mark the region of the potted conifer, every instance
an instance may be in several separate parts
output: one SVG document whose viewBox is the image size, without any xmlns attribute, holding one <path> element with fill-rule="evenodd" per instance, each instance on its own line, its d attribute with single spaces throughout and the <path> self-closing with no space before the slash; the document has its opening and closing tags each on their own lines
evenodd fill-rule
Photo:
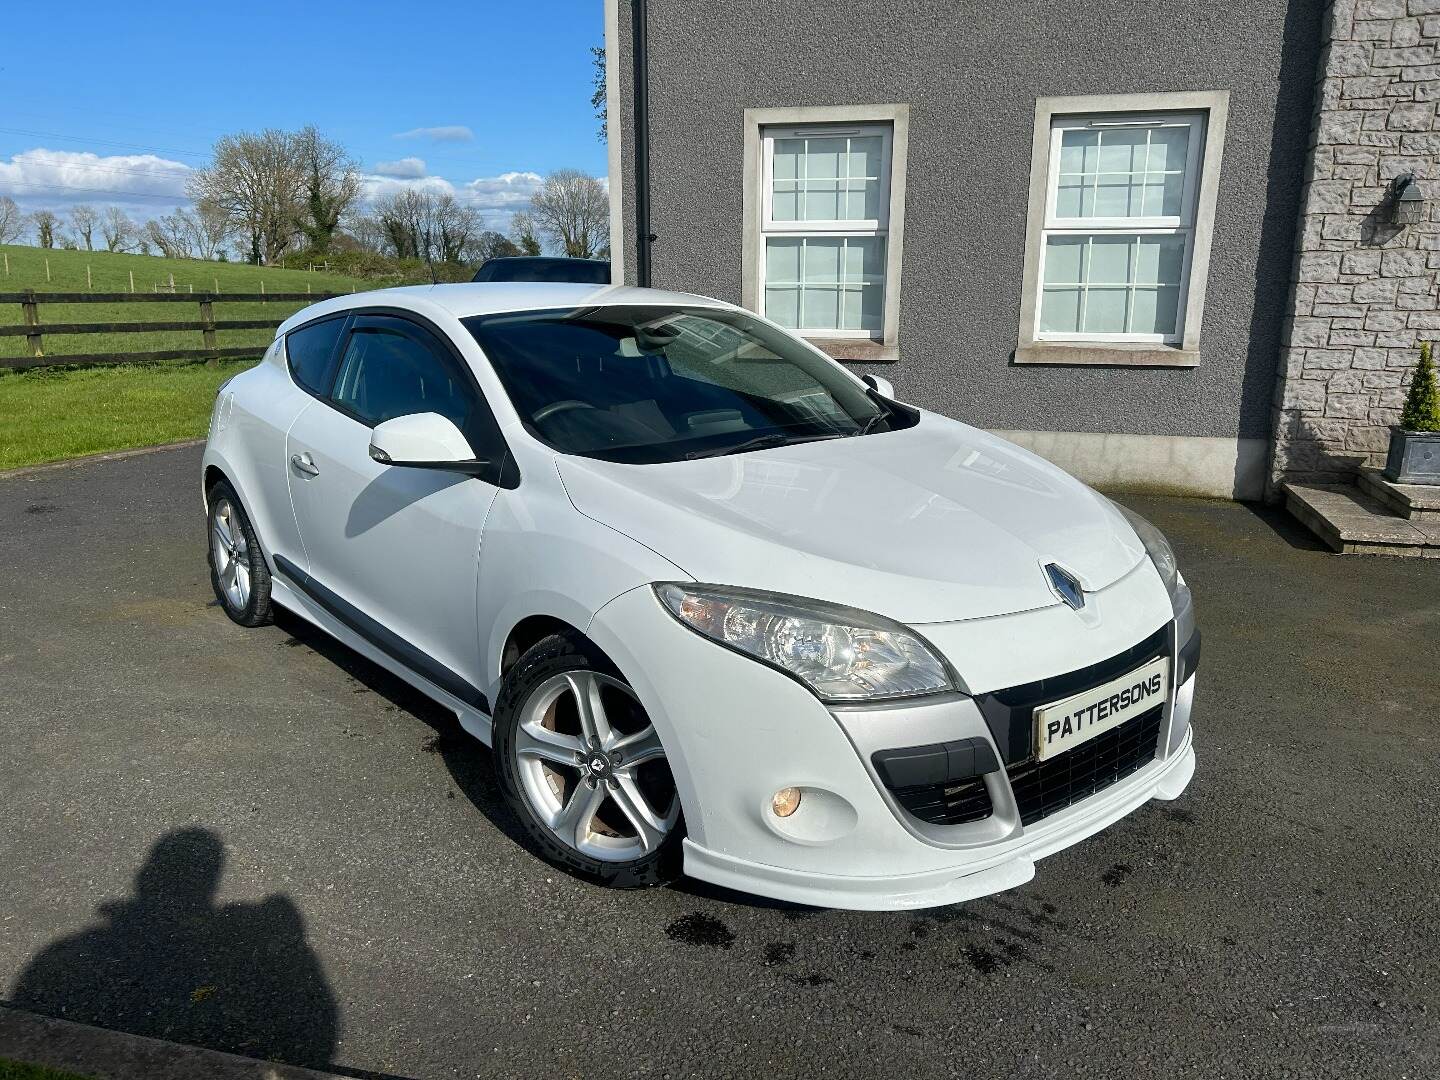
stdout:
<svg viewBox="0 0 1440 1080">
<path fill-rule="evenodd" d="M 1384 476 L 1396 483 L 1440 485 L 1440 395 L 1430 341 L 1420 345 L 1420 356 L 1413 373 L 1409 390 L 1398 426 L 1392 428 Z"/>
</svg>

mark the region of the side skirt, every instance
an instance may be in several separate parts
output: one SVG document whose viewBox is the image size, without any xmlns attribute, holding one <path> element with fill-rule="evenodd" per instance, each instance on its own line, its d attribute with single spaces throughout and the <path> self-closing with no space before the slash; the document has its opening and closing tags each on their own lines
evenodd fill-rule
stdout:
<svg viewBox="0 0 1440 1080">
<path fill-rule="evenodd" d="M 273 555 L 274 566 L 287 583 L 323 612 L 391 661 L 386 667 L 397 665 L 406 672 L 412 673 L 471 710 L 488 715 L 491 708 L 484 693 L 461 676 L 351 604 L 283 556 Z"/>
</svg>

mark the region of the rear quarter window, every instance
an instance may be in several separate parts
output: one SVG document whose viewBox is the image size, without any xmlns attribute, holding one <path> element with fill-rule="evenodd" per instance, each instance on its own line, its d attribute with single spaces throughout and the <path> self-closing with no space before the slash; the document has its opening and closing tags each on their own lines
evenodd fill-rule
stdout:
<svg viewBox="0 0 1440 1080">
<path fill-rule="evenodd" d="M 311 393 L 322 396 L 327 393 L 333 374 L 336 346 L 346 320 L 342 316 L 307 325 L 286 335 L 285 346 L 289 369 L 296 382 Z"/>
</svg>

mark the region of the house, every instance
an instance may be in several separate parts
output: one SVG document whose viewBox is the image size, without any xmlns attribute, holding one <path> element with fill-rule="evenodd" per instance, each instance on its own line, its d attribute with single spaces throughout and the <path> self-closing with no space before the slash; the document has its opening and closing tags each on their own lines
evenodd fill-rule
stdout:
<svg viewBox="0 0 1440 1080">
<path fill-rule="evenodd" d="M 606 0 L 611 213 L 617 280 L 699 292 L 742 304 L 799 331 L 833 356 L 890 378 L 904 399 L 1001 433 L 1091 482 L 1112 487 L 1258 500 L 1290 483 L 1343 482 L 1382 457 L 1419 339 L 1439 330 L 1440 229 L 1432 185 L 1440 182 L 1440 0 L 1230 0 L 1156 4 L 1038 1 L 1020 5 L 858 0 Z"/>
</svg>

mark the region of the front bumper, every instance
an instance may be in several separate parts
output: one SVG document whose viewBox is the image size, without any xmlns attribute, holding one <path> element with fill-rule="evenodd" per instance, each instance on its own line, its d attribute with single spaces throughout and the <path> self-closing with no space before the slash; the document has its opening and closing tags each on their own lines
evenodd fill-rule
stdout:
<svg viewBox="0 0 1440 1080">
<path fill-rule="evenodd" d="M 1183 791 L 1195 770 L 1189 719 L 1194 675 L 1168 692 L 1154 760 L 1088 798 L 1026 826 L 1006 797 L 1005 771 L 988 775 L 996 811 L 982 820 L 956 825 L 930 825 L 905 812 L 874 771 L 873 751 L 935 741 L 993 738 L 973 694 L 1095 664 L 1170 625 L 1181 630 L 1163 586 L 1152 572 L 1136 573 L 1094 596 L 1093 627 L 1072 621 L 1056 645 L 1056 609 L 920 629 L 956 662 L 969 693 L 855 709 L 828 709 L 796 681 L 679 626 L 646 586 L 619 596 L 596 615 L 588 634 L 623 670 L 666 744 L 686 818 L 685 871 L 696 878 L 766 897 L 814 905 L 862 909 L 915 908 L 955 903 L 1017 886 L 1033 877 L 1035 860 L 1089 836 L 1152 798 L 1173 799 Z M 788 819 L 769 811 L 773 793 L 788 786 L 802 789 L 800 809 Z M 1006 643 L 987 669 L 985 650 L 996 640 Z M 1036 641 L 1030 666 L 1015 659 Z"/>
</svg>

